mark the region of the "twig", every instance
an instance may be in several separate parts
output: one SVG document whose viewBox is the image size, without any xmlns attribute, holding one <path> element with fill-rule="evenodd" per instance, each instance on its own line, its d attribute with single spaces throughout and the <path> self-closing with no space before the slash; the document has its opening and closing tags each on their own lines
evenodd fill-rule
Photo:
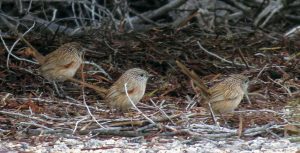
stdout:
<svg viewBox="0 0 300 153">
<path fill-rule="evenodd" d="M 0 37 L 3 44 L 7 52 L 8 52 L 6 64 L 6 65 L 9 70 L 9 62 L 10 56 L 11 56 L 17 59 L 17 60 L 24 61 L 35 64 L 37 64 L 36 62 L 26 59 L 17 57 L 17 56 L 12 53 L 12 51 L 16 45 L 20 40 L 20 38 L 17 39 L 13 44 L 10 49 L 9 49 L 4 40 L 1 34 L 1 29 L 0 31 Z M 30 30 L 32 30 L 35 24 L 34 24 L 22 35 L 26 35 Z"/>
<path fill-rule="evenodd" d="M 130 8 L 129 7 L 129 11 L 135 15 L 139 17 L 143 20 L 152 24 L 156 26 L 160 26 L 161 25 L 148 18 L 141 14 L 140 14 L 134 10 Z"/>
<path fill-rule="evenodd" d="M 87 110 L 89 114 L 92 118 L 101 128 L 106 128 L 101 124 L 99 123 L 95 117 L 91 112 L 87 104 L 86 103 L 85 95 L 84 88 L 83 86 L 82 88 L 82 92 L 83 102 L 86 107 Z M 84 77 L 82 74 L 82 79 L 84 83 Z M 81 70 L 83 73 L 83 67 L 82 65 Z"/>
<path fill-rule="evenodd" d="M 95 66 L 99 71 L 99 72 L 103 74 L 107 77 L 108 77 L 109 80 L 112 80 L 111 76 L 99 65 L 93 62 L 88 61 L 84 61 L 84 64 L 87 64 Z"/>
<path fill-rule="evenodd" d="M 30 125 L 28 126 L 34 126 L 42 128 L 49 130 L 52 130 L 50 131 L 54 130 L 54 129 L 47 127 L 43 125 L 32 122 L 19 122 L 15 124 L 20 125 L 28 125 L 26 126 Z"/>
<path fill-rule="evenodd" d="M 194 80 L 195 84 L 198 86 L 201 91 L 201 93 L 204 97 L 205 98 L 207 99 L 210 95 L 210 94 L 207 87 L 206 86 L 202 81 L 198 75 L 192 71 L 188 70 L 188 68 L 180 62 L 178 61 L 176 61 L 177 66 L 178 66 L 183 73 L 189 77 Z"/>
<path fill-rule="evenodd" d="M 127 84 L 126 82 L 124 85 L 126 95 L 128 99 L 132 105 L 138 112 L 142 114 L 142 116 L 144 116 L 150 123 L 155 124 L 156 124 L 153 120 L 147 117 L 143 112 L 138 109 L 130 97 L 128 93 Z"/>
<path fill-rule="evenodd" d="M 0 106 L 1 107 L 2 107 L 6 105 L 6 99 L 9 98 L 10 95 L 13 95 L 10 93 L 6 93 L 5 96 L 1 97 L 0 103 L 1 101 Z"/>
<path fill-rule="evenodd" d="M 248 70 L 249 68 L 249 66 L 240 48 L 238 48 L 238 52 L 242 60 L 245 64 Z"/>
<path fill-rule="evenodd" d="M 268 76 L 268 79 L 272 81 L 274 83 L 284 88 L 287 92 L 290 97 L 292 96 L 292 93 L 291 93 L 290 89 L 283 85 L 277 82 Z"/>
<path fill-rule="evenodd" d="M 83 118 L 77 121 L 73 130 L 73 135 L 76 131 L 79 123 L 87 119 L 89 117 L 83 117 Z"/>
<path fill-rule="evenodd" d="M 16 117 L 20 117 L 32 119 L 38 121 L 49 124 L 53 124 L 53 122 L 44 120 L 36 117 L 22 114 L 13 112 L 9 112 L 0 110 L 0 114 L 8 115 L 11 116 Z"/>
<path fill-rule="evenodd" d="M 206 53 L 212 56 L 217 58 L 218 59 L 219 59 L 223 62 L 231 64 L 234 64 L 240 66 L 245 66 L 245 67 L 248 65 L 238 63 L 234 63 L 231 61 L 229 61 L 223 58 L 216 54 L 209 51 L 202 46 L 198 40 L 197 43 L 200 48 L 201 49 Z M 251 68 L 255 68 L 253 66 L 249 66 Z"/>
<path fill-rule="evenodd" d="M 146 18 L 151 19 L 157 17 L 166 13 L 180 6 L 186 2 L 188 0 L 174 0 L 165 5 L 155 10 L 150 11 L 140 14 Z M 142 21 L 144 21 L 138 16 L 136 17 L 134 17 L 130 20 L 132 20 L 132 23 L 138 23 Z"/>
<path fill-rule="evenodd" d="M 256 18 L 254 22 L 255 27 L 256 26 L 260 26 L 258 27 L 263 28 L 274 15 L 276 13 L 281 11 L 281 8 L 282 10 L 284 6 L 282 1 L 280 0 L 272 0 L 271 2 L 270 0 L 268 6 L 264 8 L 264 10 L 260 12 L 260 13 Z M 265 18 L 264 22 L 263 23 L 259 25 L 260 21 Z"/>
<path fill-rule="evenodd" d="M 256 78 L 257 80 L 266 68 L 267 68 L 268 64 L 266 64 L 260 71 L 257 75 Z"/>
<path fill-rule="evenodd" d="M 46 20 L 30 15 L 32 14 L 28 14 L 22 18 L 25 20 L 30 20 L 35 21 L 35 22 L 45 26 L 48 30 L 53 32 L 57 30 L 59 32 L 61 32 L 68 35 L 73 35 L 75 30 L 76 29 L 72 29 L 72 28 L 61 25 L 59 25 L 53 22 L 50 22 Z M 79 32 L 81 32 L 80 30 Z"/>
<path fill-rule="evenodd" d="M 214 112 L 212 109 L 210 102 L 208 102 L 209 109 L 213 120 L 216 126 L 220 127 L 220 126 L 217 120 L 216 119 Z"/>
<path fill-rule="evenodd" d="M 259 110 L 248 110 L 234 111 L 234 113 L 243 113 L 250 112 L 251 114 L 251 112 L 255 113 L 262 112 L 274 113 L 275 114 L 280 115 L 280 113 L 276 111 L 268 109 L 263 109 Z"/>
<path fill-rule="evenodd" d="M 185 109 L 185 110 L 189 110 L 194 107 L 197 103 L 197 101 L 195 99 L 199 97 L 199 94 L 196 94 L 193 98 L 192 100 L 188 94 L 186 97 L 188 104 Z"/>
<path fill-rule="evenodd" d="M 299 34 L 300 30 L 300 26 L 295 26 L 297 27 L 294 27 L 285 33 L 284 36 L 286 38 L 292 38 L 298 35 L 296 34 Z"/>
<path fill-rule="evenodd" d="M 164 111 L 154 103 L 152 99 L 150 98 L 151 103 L 162 113 L 165 117 L 167 117 L 172 124 L 175 125 L 175 124 L 171 118 L 164 112 L 166 111 Z"/>
<path fill-rule="evenodd" d="M 34 53 L 34 57 L 35 57 L 39 64 L 43 64 L 45 60 L 45 57 L 41 54 L 40 53 L 40 52 L 27 41 L 22 34 L 20 34 L 16 29 L 16 32 L 19 38 L 27 45 L 32 49 Z"/>
</svg>

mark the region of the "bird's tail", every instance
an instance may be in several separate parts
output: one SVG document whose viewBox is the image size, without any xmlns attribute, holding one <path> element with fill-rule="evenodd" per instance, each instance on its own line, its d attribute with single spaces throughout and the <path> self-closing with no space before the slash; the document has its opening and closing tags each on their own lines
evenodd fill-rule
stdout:
<svg viewBox="0 0 300 153">
<path fill-rule="evenodd" d="M 43 55 L 25 39 L 21 33 L 17 33 L 19 38 L 29 47 L 32 49 L 33 50 L 31 50 L 34 57 L 35 57 L 39 64 L 43 64 L 45 60 L 45 56 Z"/>
<path fill-rule="evenodd" d="M 68 78 L 68 80 L 78 83 L 84 86 L 92 89 L 98 93 L 102 98 L 104 98 L 107 91 L 107 89 L 98 87 L 94 85 L 84 82 L 80 80 L 78 80 L 74 78 Z"/>
</svg>

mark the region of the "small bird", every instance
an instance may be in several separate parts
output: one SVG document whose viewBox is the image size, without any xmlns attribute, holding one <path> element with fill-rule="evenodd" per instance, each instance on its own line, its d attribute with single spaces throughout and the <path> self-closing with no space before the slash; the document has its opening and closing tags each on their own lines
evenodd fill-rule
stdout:
<svg viewBox="0 0 300 153">
<path fill-rule="evenodd" d="M 54 51 L 47 55 L 42 58 L 42 59 L 38 60 L 41 65 L 39 69 L 40 74 L 45 78 L 53 83 L 55 87 L 57 93 L 60 97 L 64 97 L 63 96 L 58 90 L 57 86 L 54 82 L 62 82 L 68 79 L 73 77 L 76 73 L 80 66 L 83 62 L 83 48 L 79 43 L 75 42 L 71 42 L 62 45 Z"/>
<path fill-rule="evenodd" d="M 83 55 L 84 49 L 80 44 L 76 42 L 72 42 L 64 44 L 58 48 L 56 50 L 45 56 L 43 55 L 25 39 L 21 33 L 17 33 L 18 37 L 26 44 L 32 49 L 27 50 L 36 58 L 36 59 L 41 66 L 40 65 L 39 71 L 42 76 L 53 83 L 55 87 L 57 94 L 61 97 L 63 97 L 63 93 L 62 95 L 58 90 L 58 87 L 55 82 L 58 81 L 62 82 L 63 81 L 72 79 L 83 62 Z"/>
<path fill-rule="evenodd" d="M 215 85 L 208 90 L 210 94 L 209 98 L 208 98 L 207 102 L 210 103 L 212 109 L 214 113 L 219 114 L 228 113 L 233 112 L 235 108 L 236 109 L 243 98 L 246 93 L 247 95 L 247 90 L 249 81 L 248 77 L 238 74 L 233 74 L 221 82 Z"/>
<path fill-rule="evenodd" d="M 128 111 L 132 106 L 131 102 L 126 94 L 125 85 L 126 84 L 128 94 L 133 103 L 136 104 L 141 100 L 145 92 L 147 80 L 151 75 L 146 71 L 139 68 L 134 68 L 127 70 L 108 90 L 104 99 L 107 104 L 112 108 L 114 108 L 123 111 Z"/>
<path fill-rule="evenodd" d="M 73 77 L 76 73 L 80 66 L 83 62 L 83 57 L 82 59 L 83 53 L 83 49 L 80 44 L 75 42 L 70 42 L 72 43 L 68 43 L 64 44 L 58 48 L 56 50 L 45 56 L 43 61 L 39 69 L 40 72 L 43 77 L 50 81 L 64 81 L 71 77 Z"/>
</svg>

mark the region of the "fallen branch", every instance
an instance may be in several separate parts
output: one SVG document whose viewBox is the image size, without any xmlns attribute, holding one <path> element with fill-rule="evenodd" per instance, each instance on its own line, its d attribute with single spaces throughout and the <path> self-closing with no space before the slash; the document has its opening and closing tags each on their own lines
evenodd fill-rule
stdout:
<svg viewBox="0 0 300 153">
<path fill-rule="evenodd" d="M 155 10 L 150 11 L 143 13 L 138 16 L 134 17 L 130 19 L 132 23 L 139 23 L 143 21 L 144 21 L 140 16 L 143 16 L 145 18 L 152 19 L 159 16 L 163 15 L 172 10 L 180 6 L 186 2 L 188 0 L 174 0 L 165 5 Z"/>
<path fill-rule="evenodd" d="M 38 118 L 34 116 L 22 114 L 13 112 L 4 111 L 0 110 L 0 114 L 6 115 L 16 118 L 20 117 L 24 118 L 28 118 L 34 120 L 45 123 L 51 125 L 49 124 L 53 124 L 53 123 L 52 121 L 48 121 Z"/>
<path fill-rule="evenodd" d="M 247 67 L 247 65 L 238 63 L 235 63 L 231 61 L 229 61 L 223 58 L 216 54 L 209 51 L 202 46 L 198 40 L 197 43 L 200 49 L 201 49 L 206 53 L 212 56 L 217 58 L 218 59 L 219 59 L 223 62 L 231 64 L 235 64 L 235 65 Z M 250 68 L 254 68 L 254 67 L 249 65 Z"/>
</svg>

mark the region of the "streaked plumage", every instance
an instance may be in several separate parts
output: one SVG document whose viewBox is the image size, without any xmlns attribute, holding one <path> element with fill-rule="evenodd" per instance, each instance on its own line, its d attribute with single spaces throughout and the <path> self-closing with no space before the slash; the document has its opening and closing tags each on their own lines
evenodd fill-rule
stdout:
<svg viewBox="0 0 300 153">
<path fill-rule="evenodd" d="M 126 71 L 113 85 L 109 88 L 105 98 L 105 100 L 111 108 L 114 108 L 119 110 L 126 111 L 130 108 L 132 107 L 132 105 L 129 100 L 126 94 L 124 86 L 126 82 L 127 84 L 127 90 L 128 94 L 133 102 L 136 104 L 141 100 L 145 92 L 147 80 L 148 80 L 149 76 L 148 72 L 139 68 L 134 68 Z"/>
<path fill-rule="evenodd" d="M 215 85 L 209 89 L 209 91 L 211 95 L 208 101 L 211 105 L 212 109 L 215 113 L 228 113 L 234 111 L 234 109 L 236 109 L 243 98 L 244 94 L 247 92 L 248 84 L 249 81 L 247 77 L 243 75 L 237 74 L 235 74 L 230 76 L 221 82 Z"/>
<path fill-rule="evenodd" d="M 41 73 L 41 75 L 50 81 L 65 81 L 68 77 L 73 77 L 83 61 L 82 58 L 83 53 L 83 49 L 80 44 L 75 42 L 70 42 L 72 43 L 67 43 L 61 46 L 54 51 L 49 54 L 45 56 L 44 60 L 39 69 Z"/>
</svg>

